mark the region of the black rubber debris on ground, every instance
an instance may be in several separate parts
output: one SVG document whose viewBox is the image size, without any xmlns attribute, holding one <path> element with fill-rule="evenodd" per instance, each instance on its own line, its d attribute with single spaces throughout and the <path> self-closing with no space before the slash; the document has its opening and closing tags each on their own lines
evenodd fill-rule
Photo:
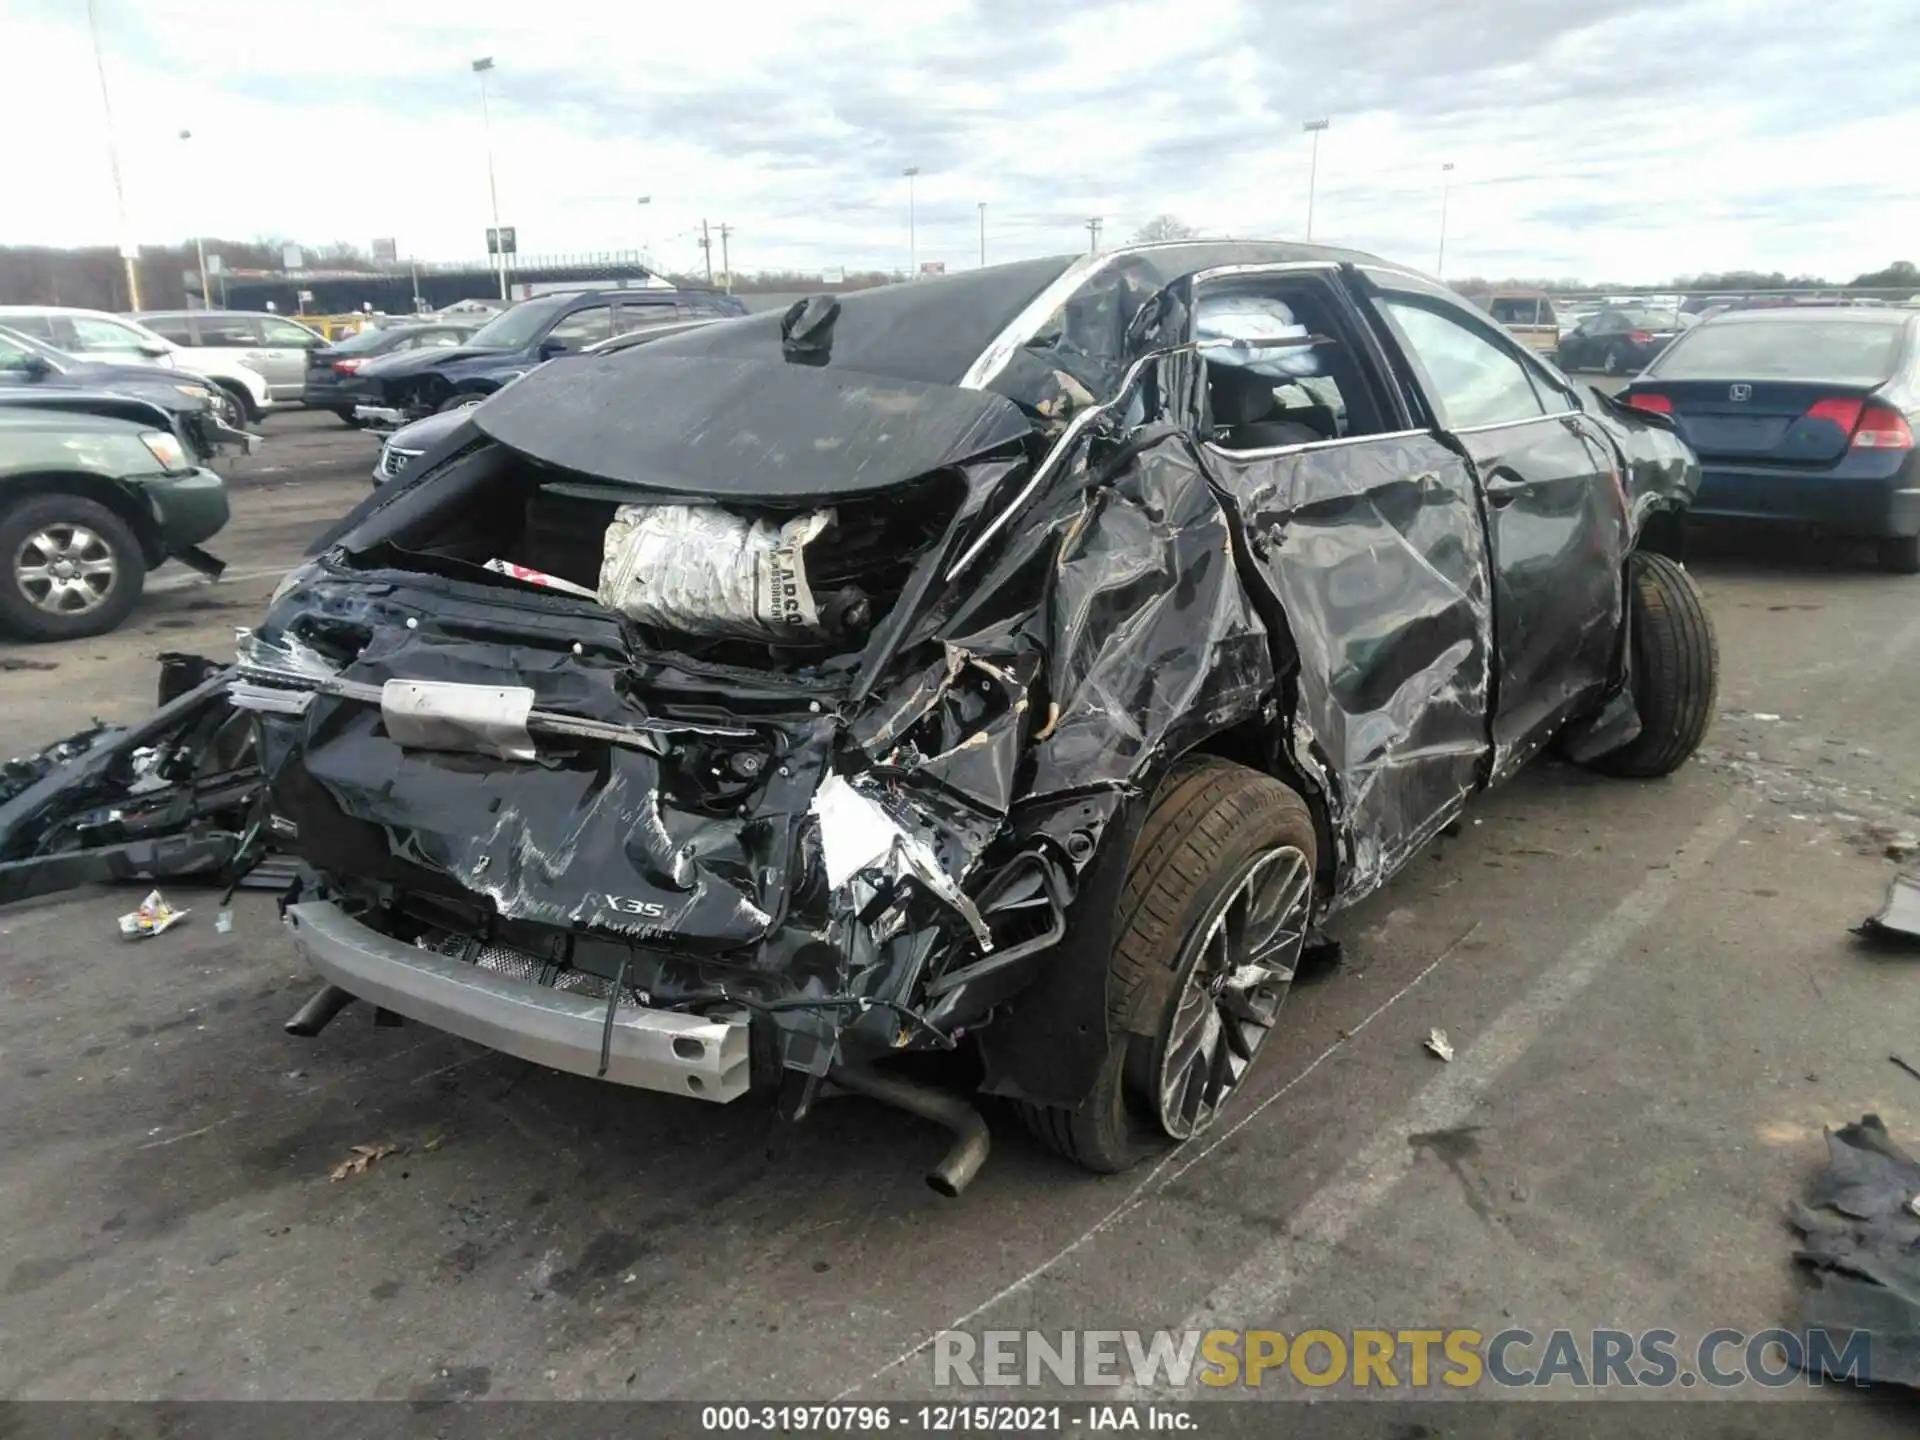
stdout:
<svg viewBox="0 0 1920 1440">
<path fill-rule="evenodd" d="M 1810 1184 L 1804 1203 L 1793 1205 L 1789 1221 L 1804 1239 L 1794 1256 L 1812 1267 L 1815 1286 L 1803 1299 L 1798 1332 L 1807 1338 L 1801 1362 L 1811 1372 L 1868 1383 L 1920 1386 L 1920 1214 L 1913 1208 L 1920 1191 L 1920 1165 L 1891 1139 L 1879 1116 L 1872 1114 L 1827 1135 L 1830 1163 Z"/>
<path fill-rule="evenodd" d="M 1881 911 L 1863 921 L 1853 932 L 1867 939 L 1903 947 L 1920 947 L 1920 878 L 1912 875 L 1896 875 L 1890 882 L 1886 901 Z"/>
</svg>

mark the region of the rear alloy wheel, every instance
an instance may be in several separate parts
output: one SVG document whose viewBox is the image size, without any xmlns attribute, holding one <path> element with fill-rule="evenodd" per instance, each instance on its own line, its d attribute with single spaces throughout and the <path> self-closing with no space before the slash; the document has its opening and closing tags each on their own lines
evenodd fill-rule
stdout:
<svg viewBox="0 0 1920 1440">
<path fill-rule="evenodd" d="M 1920 573 L 1920 535 L 1884 538 L 1878 543 L 1879 562 L 1882 569 L 1891 573 L 1909 575 Z"/>
<path fill-rule="evenodd" d="M 0 516 L 0 625 L 31 641 L 49 641 L 98 635 L 116 628 L 136 604 L 144 583 L 145 565 L 138 541 L 124 521 L 102 505 L 75 495 L 54 494 L 31 497 Z"/>
<path fill-rule="evenodd" d="M 1292 981 L 1312 915 L 1316 841 L 1311 817 L 1300 797 L 1277 780 L 1224 760 L 1208 759 L 1180 767 L 1163 786 L 1135 847 L 1119 914 L 1119 940 L 1110 963 L 1108 989 L 1110 1050 L 1087 1100 L 1075 1111 L 1023 1102 L 1019 1107 L 1034 1133 L 1052 1149 L 1092 1171 L 1112 1173 L 1206 1131 L 1245 1079 L 1276 1020 Z"/>
<path fill-rule="evenodd" d="M 1592 759 L 1591 768 L 1625 778 L 1655 778 L 1672 773 L 1697 749 L 1713 716 L 1717 693 L 1718 647 L 1703 595 L 1689 574 L 1671 558 L 1648 552 L 1630 554 L 1627 569 L 1632 692 L 1642 727 L 1639 735 L 1625 746 Z"/>
<path fill-rule="evenodd" d="M 364 428 L 365 422 L 357 416 L 353 407 L 342 407 L 334 410 L 335 415 L 345 424 L 351 428 L 358 429 Z"/>
</svg>

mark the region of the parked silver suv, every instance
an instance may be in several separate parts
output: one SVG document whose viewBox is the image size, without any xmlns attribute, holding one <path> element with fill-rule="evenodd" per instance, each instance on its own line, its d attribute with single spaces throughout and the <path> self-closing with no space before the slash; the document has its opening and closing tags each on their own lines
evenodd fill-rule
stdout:
<svg viewBox="0 0 1920 1440">
<path fill-rule="evenodd" d="M 187 352 L 183 359 L 188 364 L 209 351 L 219 351 L 242 361 L 265 377 L 272 397 L 275 402 L 298 402 L 302 399 L 309 351 L 326 345 L 323 336 L 294 321 L 274 314 L 238 311 L 181 311 L 173 312 L 143 312 L 133 317 Z"/>
</svg>

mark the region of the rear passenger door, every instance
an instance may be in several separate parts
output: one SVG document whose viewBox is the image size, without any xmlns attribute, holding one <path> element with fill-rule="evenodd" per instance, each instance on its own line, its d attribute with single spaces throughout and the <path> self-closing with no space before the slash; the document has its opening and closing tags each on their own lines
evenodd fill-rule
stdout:
<svg viewBox="0 0 1920 1440">
<path fill-rule="evenodd" d="M 1385 276 L 1374 305 L 1391 333 L 1437 431 L 1470 460 L 1485 509 L 1494 576 L 1494 779 L 1517 770 L 1559 726 L 1596 697 L 1616 672 L 1628 530 L 1625 500 L 1612 446 L 1563 389 L 1514 341 L 1465 305 L 1426 290 L 1396 289 Z"/>
<path fill-rule="evenodd" d="M 298 399 L 303 389 L 308 353 L 323 343 L 317 335 L 298 324 L 275 316 L 263 315 L 254 319 L 262 341 L 257 360 L 248 363 L 267 379 L 271 395 L 277 400 Z"/>
</svg>

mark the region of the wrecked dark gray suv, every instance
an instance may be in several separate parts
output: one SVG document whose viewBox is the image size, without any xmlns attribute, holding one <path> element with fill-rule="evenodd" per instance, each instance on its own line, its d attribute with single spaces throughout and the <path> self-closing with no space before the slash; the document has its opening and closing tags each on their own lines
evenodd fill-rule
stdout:
<svg viewBox="0 0 1920 1440">
<path fill-rule="evenodd" d="M 1285 244 L 1185 242 L 1011 265 L 808 302 L 524 377 L 349 516 L 288 581 L 243 649 L 234 702 L 256 711 L 275 820 L 315 876 L 285 908 L 293 941 L 329 983 L 302 1018 L 310 1033 L 352 997 L 547 1066 L 718 1103 L 765 1085 L 793 1117 L 836 1088 L 872 1093 L 954 1126 L 963 1140 L 932 1180 L 956 1191 L 984 1156 L 984 1130 L 965 1104 L 874 1068 L 893 1052 L 976 1045 L 989 1091 L 1015 1100 L 1047 1145 L 1102 1171 L 1203 1130 L 1241 1080 L 1275 1019 L 1310 931 L 1393 875 L 1483 790 L 1548 745 L 1618 775 L 1663 775 L 1691 754 L 1711 714 L 1717 658 L 1702 601 L 1676 557 L 1698 465 L 1668 425 L 1579 388 L 1432 280 L 1357 253 Z"/>
</svg>

